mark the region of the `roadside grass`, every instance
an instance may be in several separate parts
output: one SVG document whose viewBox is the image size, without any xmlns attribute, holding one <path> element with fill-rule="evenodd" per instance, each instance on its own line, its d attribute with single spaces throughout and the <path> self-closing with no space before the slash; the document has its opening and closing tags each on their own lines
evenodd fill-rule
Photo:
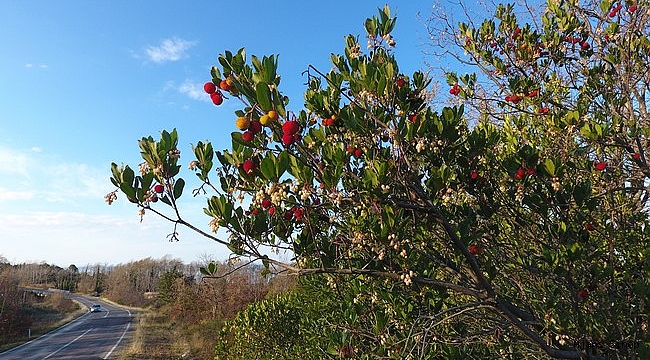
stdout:
<svg viewBox="0 0 650 360">
<path fill-rule="evenodd" d="M 31 321 L 31 338 L 29 330 L 25 331 L 24 336 L 8 344 L 0 345 L 0 352 L 5 351 L 58 328 L 78 317 L 86 313 L 86 307 L 69 299 L 66 299 L 62 294 L 55 293 L 45 298 L 44 301 L 30 304 L 23 309 L 25 315 L 29 317 Z"/>
<path fill-rule="evenodd" d="M 136 329 L 132 341 L 118 356 L 118 360 L 150 360 L 193 359 L 200 360 L 214 358 L 215 336 L 210 335 L 216 332 L 210 331 L 210 324 L 198 323 L 191 326 L 185 326 L 172 320 L 162 311 L 154 309 L 149 309 L 138 312 L 136 316 Z"/>
</svg>

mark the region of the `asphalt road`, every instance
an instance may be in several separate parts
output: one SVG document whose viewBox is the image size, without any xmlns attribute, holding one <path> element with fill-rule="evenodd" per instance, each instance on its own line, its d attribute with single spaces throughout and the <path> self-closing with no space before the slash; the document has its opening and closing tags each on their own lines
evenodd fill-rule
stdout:
<svg viewBox="0 0 650 360">
<path fill-rule="evenodd" d="M 129 310 L 91 297 L 70 294 L 70 297 L 82 303 L 87 307 L 93 304 L 101 304 L 102 312 L 87 313 L 62 327 L 22 345 L 0 354 L 0 360 L 63 359 L 87 360 L 94 359 L 113 359 L 120 348 L 129 342 L 134 330 L 132 314 Z"/>
</svg>

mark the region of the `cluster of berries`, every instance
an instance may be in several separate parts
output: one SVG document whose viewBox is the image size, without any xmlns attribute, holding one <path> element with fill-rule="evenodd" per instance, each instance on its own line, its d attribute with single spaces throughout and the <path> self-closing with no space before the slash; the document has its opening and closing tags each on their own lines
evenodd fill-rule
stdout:
<svg viewBox="0 0 650 360">
<path fill-rule="evenodd" d="M 211 99 L 214 104 L 218 106 L 222 104 L 224 99 L 223 95 L 221 90 L 232 93 L 236 91 L 234 79 L 230 76 L 225 79 L 220 81 L 219 88 L 211 81 L 204 83 L 204 91 L 209 94 Z"/>
<path fill-rule="evenodd" d="M 535 168 L 529 168 L 521 167 L 515 172 L 514 177 L 517 180 L 521 180 L 527 175 L 534 175 L 536 172 Z"/>
<path fill-rule="evenodd" d="M 299 134 L 300 126 L 299 121 L 292 120 L 288 120 L 283 124 L 282 129 L 283 133 L 282 138 L 282 142 L 284 146 L 289 146 L 296 142 L 301 140 L 301 135 Z"/>
</svg>

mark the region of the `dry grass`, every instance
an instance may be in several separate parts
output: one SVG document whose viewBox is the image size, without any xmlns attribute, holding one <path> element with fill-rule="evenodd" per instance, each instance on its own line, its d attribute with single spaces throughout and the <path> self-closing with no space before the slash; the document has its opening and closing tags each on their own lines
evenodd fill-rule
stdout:
<svg viewBox="0 0 650 360">
<path fill-rule="evenodd" d="M 134 338 L 130 346 L 123 351 L 119 358 L 121 360 L 155 360 L 187 358 L 186 355 L 189 351 L 189 345 L 184 342 L 178 333 L 178 329 L 173 322 L 170 321 L 167 316 L 159 314 L 152 310 L 140 311 L 136 317 L 136 328 Z"/>
<path fill-rule="evenodd" d="M 54 293 L 41 302 L 33 303 L 25 310 L 30 318 L 32 323 L 30 327 L 31 331 L 31 338 L 37 337 L 56 329 L 82 315 L 86 312 L 86 307 L 71 300 L 65 298 L 62 294 Z M 26 332 L 25 337 L 16 342 L 0 346 L 0 352 L 21 344 L 31 339 Z"/>
<path fill-rule="evenodd" d="M 134 337 L 129 347 L 125 348 L 119 356 L 117 360 L 149 360 L 192 359 L 197 360 L 210 359 L 214 358 L 214 348 L 215 340 L 209 324 L 196 324 L 191 327 L 186 327 L 173 321 L 166 315 L 159 311 L 148 309 L 138 313 L 135 320 L 136 328 Z"/>
</svg>

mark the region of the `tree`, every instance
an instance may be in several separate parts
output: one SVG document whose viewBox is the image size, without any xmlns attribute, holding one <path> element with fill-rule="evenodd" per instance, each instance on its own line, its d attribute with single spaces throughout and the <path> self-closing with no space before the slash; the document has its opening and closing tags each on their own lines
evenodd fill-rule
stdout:
<svg viewBox="0 0 650 360">
<path fill-rule="evenodd" d="M 143 159 L 138 175 L 128 166 L 112 165 L 112 183 L 141 209 L 197 231 L 239 255 L 261 260 L 269 270 L 281 270 L 325 282 L 332 291 L 319 290 L 323 297 L 346 299 L 345 305 L 332 307 L 340 317 L 328 318 L 330 331 L 310 350 L 334 356 L 373 357 L 483 357 L 630 358 L 647 356 L 650 347 L 648 328 L 648 285 L 647 182 L 648 118 L 646 113 L 650 48 L 647 5 L 550 1 L 541 18 L 531 17 L 528 23 L 519 23 L 513 5 L 497 5 L 494 17 L 478 25 L 468 22 L 449 26 L 453 42 L 468 56 L 458 63 L 473 66 L 478 74 L 446 74 L 450 96 L 458 104 L 437 110 L 432 107 L 431 79 L 421 70 L 409 75 L 401 73 L 393 54 L 395 41 L 390 34 L 396 22 L 387 6 L 365 22 L 369 50 L 363 53 L 358 36 L 347 36 L 344 54 L 330 57 L 334 68 L 326 73 L 309 66 L 304 110 L 287 110 L 288 99 L 280 92 L 276 56 L 247 57 L 244 50 L 222 54 L 205 89 L 214 98 L 240 99 L 244 107 L 235 113 L 235 124 L 242 132 L 232 132 L 232 149 L 215 152 L 209 142 L 199 142 L 192 148 L 196 158 L 188 165 L 203 183 L 193 194 L 211 193 L 204 211 L 210 218 L 211 233 L 185 221 L 176 205 L 186 183 L 180 175 L 177 131 L 163 131 L 159 141 L 149 136 L 138 141 Z M 292 251 L 295 263 L 282 262 L 263 249 Z M 228 240 L 216 236 L 219 227 L 228 231 Z M 106 196 L 110 204 L 118 190 Z"/>
</svg>

